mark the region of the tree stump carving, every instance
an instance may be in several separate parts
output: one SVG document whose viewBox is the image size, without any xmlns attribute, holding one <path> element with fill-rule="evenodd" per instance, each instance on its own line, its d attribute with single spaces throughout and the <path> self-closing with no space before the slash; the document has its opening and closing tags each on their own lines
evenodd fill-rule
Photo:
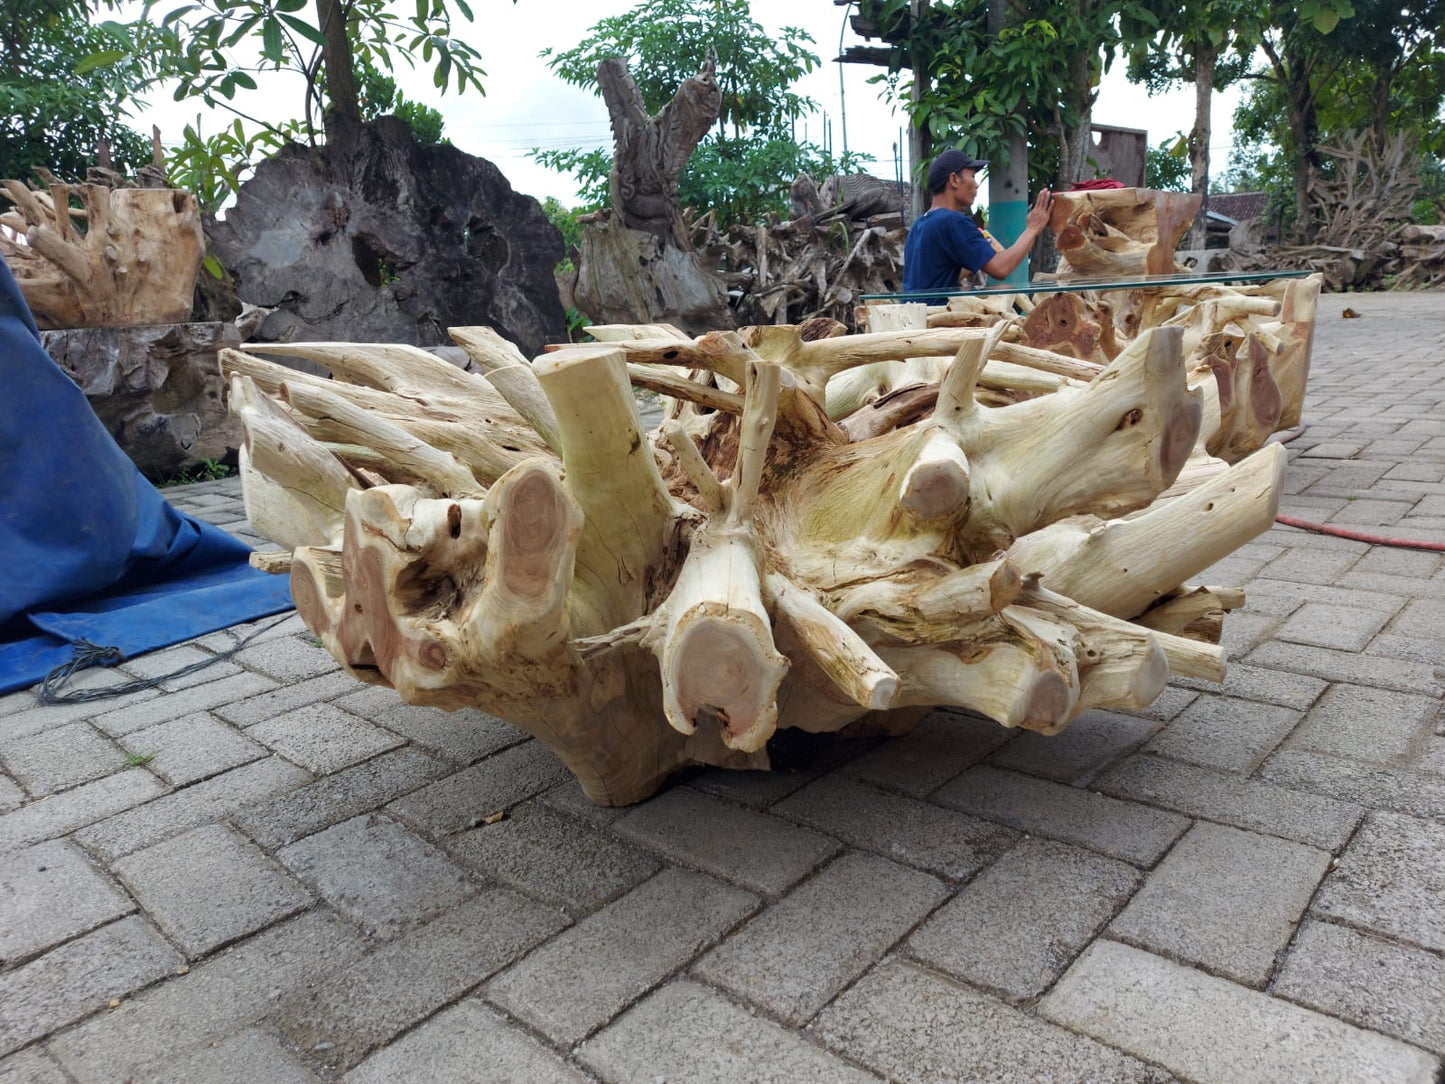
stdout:
<svg viewBox="0 0 1445 1084">
<path fill-rule="evenodd" d="M 486 379 L 403 347 L 303 343 L 284 348 L 329 368 L 335 380 L 313 378 L 264 360 L 265 344 L 222 354 L 233 405 L 248 429 L 242 458 L 248 512 L 255 527 L 293 550 L 266 563 L 290 572 L 297 609 L 347 671 L 423 705 L 484 707 L 549 743 L 600 805 L 635 803 L 687 763 L 766 768 L 768 739 L 780 726 L 827 732 L 860 725 L 901 733 L 930 705 L 962 706 L 1006 725 L 1055 734 L 1087 707 L 1146 707 L 1173 673 L 1219 681 L 1225 664 L 1218 641 L 1224 613 L 1243 604 L 1242 592 L 1189 580 L 1273 523 L 1283 477 L 1284 449 L 1266 445 L 1231 465 L 1206 451 L 1224 416 L 1186 361 L 1186 325 L 1141 330 L 1106 366 L 1004 342 L 1015 321 L 995 325 L 835 334 L 827 327 L 771 326 L 688 336 L 666 325 L 594 327 L 599 343 L 559 346 L 530 363 L 487 328 L 453 331 Z M 914 374 L 880 399 L 837 416 L 831 384 L 873 364 Z M 633 385 L 666 388 L 664 422 L 652 433 L 641 424 Z"/>
</svg>

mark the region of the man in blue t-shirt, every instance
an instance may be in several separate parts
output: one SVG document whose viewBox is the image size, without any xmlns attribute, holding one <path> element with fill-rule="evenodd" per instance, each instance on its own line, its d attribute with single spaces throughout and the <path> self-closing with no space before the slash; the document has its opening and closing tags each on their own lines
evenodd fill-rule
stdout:
<svg viewBox="0 0 1445 1084">
<path fill-rule="evenodd" d="M 932 198 L 930 209 L 912 223 L 905 243 L 903 285 L 905 291 L 958 290 L 961 271 L 983 271 L 995 279 L 1005 279 L 1022 261 L 1050 217 L 1052 194 L 1047 188 L 1042 190 L 1027 215 L 1024 233 L 1006 250 L 997 245 L 978 228 L 968 213 L 978 190 L 976 172 L 986 167 L 988 161 L 976 160 L 953 148 L 941 152 L 931 164 L 925 181 Z M 942 297 L 926 299 L 931 303 L 944 303 Z"/>
</svg>

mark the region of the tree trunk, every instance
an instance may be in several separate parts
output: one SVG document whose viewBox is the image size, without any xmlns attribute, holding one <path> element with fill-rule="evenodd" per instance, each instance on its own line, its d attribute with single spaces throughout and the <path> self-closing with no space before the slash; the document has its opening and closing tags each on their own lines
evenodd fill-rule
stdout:
<svg viewBox="0 0 1445 1084">
<path fill-rule="evenodd" d="M 1191 191 L 1200 196 L 1200 205 L 1191 229 L 1187 248 L 1199 250 L 1206 248 L 1209 180 L 1209 146 L 1211 135 L 1211 103 L 1218 49 L 1205 35 L 1195 44 L 1195 121 L 1189 140 L 1192 181 Z"/>
<path fill-rule="evenodd" d="M 315 0 L 320 29 L 326 41 L 323 53 L 323 64 L 327 96 L 327 103 L 323 115 L 323 124 L 328 141 L 334 139 L 338 120 L 344 123 L 359 124 L 361 120 L 354 70 L 354 58 L 347 28 L 347 13 L 350 6 L 338 0 Z"/>
<path fill-rule="evenodd" d="M 296 608 L 348 671 L 423 705 L 483 707 L 547 741 L 599 804 L 638 802 L 686 763 L 766 768 L 768 739 L 781 726 L 828 732 L 859 724 L 902 730 L 924 705 L 963 706 L 1009 726 L 1055 733 L 1089 707 L 1143 708 L 1161 692 L 1170 673 L 1219 681 L 1221 614 L 1242 604 L 1242 591 L 1186 583 L 1274 522 L 1285 453 L 1267 446 L 1232 466 L 1204 452 L 1226 418 L 1224 380 L 1209 366 L 1192 373 L 1187 353 L 1222 326 L 1251 325 L 1258 349 L 1310 339 L 1282 315 L 1304 307 L 1263 294 L 1208 287 L 1219 294 L 1154 291 L 1147 325 L 1105 366 L 1022 346 L 1016 318 L 999 309 L 992 327 L 899 330 L 810 339 L 806 327 L 769 326 L 688 338 L 661 326 L 593 328 L 601 343 L 562 346 L 528 364 L 485 328 L 456 334 L 490 382 L 417 351 L 346 343 L 260 348 L 310 356 L 335 379 L 308 378 L 234 350 L 222 354 L 236 408 L 247 423 L 246 500 L 255 527 L 286 542 Z M 933 410 L 891 413 L 882 399 L 835 424 L 828 416 L 834 381 L 876 365 L 899 399 L 928 395 Z M 664 367 L 670 392 L 660 432 L 644 431 L 630 382 L 653 383 Z M 918 323 L 923 306 L 901 306 L 878 322 Z"/>
</svg>

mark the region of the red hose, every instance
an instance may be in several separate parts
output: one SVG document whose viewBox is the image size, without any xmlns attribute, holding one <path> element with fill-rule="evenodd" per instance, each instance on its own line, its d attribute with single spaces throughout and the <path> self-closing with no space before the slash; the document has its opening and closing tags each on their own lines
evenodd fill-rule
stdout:
<svg viewBox="0 0 1445 1084">
<path fill-rule="evenodd" d="M 1276 522 L 1293 527 L 1306 530 L 1364 542 L 1371 544 L 1441 552 L 1445 552 L 1445 542 L 1433 542 L 1389 537 L 1371 534 L 1346 528 L 1307 521 L 1285 515 L 1276 515 Z"/>
</svg>

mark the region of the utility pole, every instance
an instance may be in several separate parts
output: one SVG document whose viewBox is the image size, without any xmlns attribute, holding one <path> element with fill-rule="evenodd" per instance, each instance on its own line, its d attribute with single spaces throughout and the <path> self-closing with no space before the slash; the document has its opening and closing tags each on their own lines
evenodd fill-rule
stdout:
<svg viewBox="0 0 1445 1084">
<path fill-rule="evenodd" d="M 988 227 L 991 233 L 1006 249 L 1023 234 L 1029 209 L 1028 192 L 1028 153 L 1026 137 L 1021 133 L 1011 133 L 1008 139 L 1006 165 L 996 160 L 996 150 L 990 154 Z M 988 29 L 990 34 L 996 35 L 1006 27 L 1008 17 L 1008 0 L 989 0 Z M 1029 260 L 1027 256 L 1005 281 L 1011 283 L 1027 283 L 1029 279 Z"/>
</svg>

